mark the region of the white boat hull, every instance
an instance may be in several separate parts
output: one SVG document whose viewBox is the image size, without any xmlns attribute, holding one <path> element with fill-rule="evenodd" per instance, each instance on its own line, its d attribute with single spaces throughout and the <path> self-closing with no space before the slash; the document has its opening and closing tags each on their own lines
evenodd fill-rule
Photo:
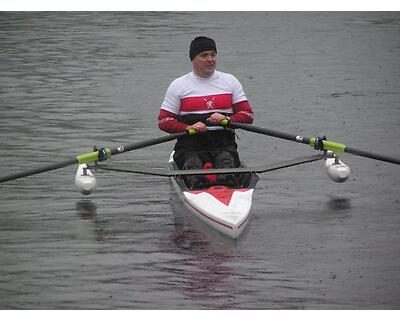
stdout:
<svg viewBox="0 0 400 320">
<path fill-rule="evenodd" d="M 257 175 L 253 175 L 249 179 L 249 187 L 234 188 L 230 188 L 223 186 L 213 186 L 207 189 L 195 190 L 191 190 L 187 188 L 182 178 L 176 177 L 172 177 L 172 183 L 179 197 L 183 203 L 195 216 L 208 225 L 219 232 L 231 238 L 236 239 L 241 235 L 248 222 L 251 210 L 254 187 L 258 179 Z M 171 154 L 170 162 L 170 166 L 175 165 Z"/>
</svg>

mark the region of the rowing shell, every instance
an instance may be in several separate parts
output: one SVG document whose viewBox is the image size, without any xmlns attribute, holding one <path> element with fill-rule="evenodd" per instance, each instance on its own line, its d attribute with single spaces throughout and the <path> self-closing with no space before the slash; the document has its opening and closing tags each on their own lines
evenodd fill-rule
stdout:
<svg viewBox="0 0 400 320">
<path fill-rule="evenodd" d="M 214 229 L 231 238 L 236 239 L 241 235 L 248 222 L 252 204 L 252 195 L 259 178 L 255 173 L 249 173 L 243 176 L 240 186 L 236 187 L 228 187 L 220 185 L 216 185 L 203 189 L 189 189 L 182 176 L 172 176 L 171 181 L 179 197 L 188 209 L 204 222 Z M 171 171 L 178 170 L 177 166 L 173 159 L 173 152 L 169 160 L 169 166 Z"/>
</svg>

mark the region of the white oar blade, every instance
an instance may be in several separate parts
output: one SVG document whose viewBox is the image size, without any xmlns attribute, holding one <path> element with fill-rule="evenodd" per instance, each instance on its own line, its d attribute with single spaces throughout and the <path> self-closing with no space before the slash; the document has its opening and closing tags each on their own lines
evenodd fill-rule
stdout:
<svg viewBox="0 0 400 320">
<path fill-rule="evenodd" d="M 78 168 L 76 173 L 75 180 L 75 184 L 78 190 L 81 194 L 88 195 L 90 194 L 96 189 L 97 183 L 96 179 L 91 171 L 88 169 L 86 164 L 80 164 Z"/>
<path fill-rule="evenodd" d="M 337 156 L 332 153 L 325 161 L 325 166 L 326 172 L 329 178 L 335 182 L 341 183 L 346 181 L 349 178 L 350 174 L 350 169 L 347 165 L 337 158 Z"/>
</svg>

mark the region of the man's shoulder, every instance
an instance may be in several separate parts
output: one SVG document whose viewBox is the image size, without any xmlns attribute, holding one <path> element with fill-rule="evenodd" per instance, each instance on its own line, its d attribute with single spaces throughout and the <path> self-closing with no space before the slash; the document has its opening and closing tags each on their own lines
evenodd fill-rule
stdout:
<svg viewBox="0 0 400 320">
<path fill-rule="evenodd" d="M 182 88 L 186 87 L 190 77 L 190 73 L 188 73 L 186 74 L 174 79 L 170 84 L 168 88 L 167 92 L 173 93 L 179 95 L 182 90 Z"/>
<path fill-rule="evenodd" d="M 186 81 L 192 77 L 192 72 L 188 72 L 190 73 L 187 73 L 173 80 L 172 83 L 178 84 Z"/>
<path fill-rule="evenodd" d="M 218 76 L 225 77 L 235 77 L 231 74 L 226 72 L 218 71 L 220 70 L 215 70 L 215 74 Z"/>
<path fill-rule="evenodd" d="M 237 81 L 237 78 L 233 75 L 232 74 L 220 71 L 215 71 L 217 78 L 222 79 L 225 81 Z"/>
</svg>

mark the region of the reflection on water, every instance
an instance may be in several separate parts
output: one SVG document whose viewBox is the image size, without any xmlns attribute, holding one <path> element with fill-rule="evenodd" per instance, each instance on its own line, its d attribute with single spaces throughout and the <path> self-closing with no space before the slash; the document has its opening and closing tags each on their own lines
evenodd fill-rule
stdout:
<svg viewBox="0 0 400 320">
<path fill-rule="evenodd" d="M 192 300 L 196 299 L 207 305 L 213 304 L 215 308 L 219 309 L 227 307 L 226 303 L 234 298 L 226 289 L 225 285 L 230 282 L 234 272 L 229 265 L 236 257 L 234 252 L 235 246 L 235 241 L 224 236 L 211 229 L 190 212 L 176 195 L 177 194 L 171 193 L 170 201 L 173 214 L 174 232 L 172 235 L 172 242 L 176 247 L 175 251 L 179 254 L 185 256 L 184 262 L 164 268 L 163 271 L 166 271 L 173 280 L 180 279 L 175 282 L 175 287 L 180 290 L 183 294 Z"/>
<path fill-rule="evenodd" d="M 334 212 L 347 211 L 351 209 L 352 208 L 351 199 L 347 198 L 339 197 L 331 197 L 329 201 L 326 204 L 328 208 L 329 209 Z"/>
<path fill-rule="evenodd" d="M 94 220 L 96 217 L 97 211 L 97 207 L 95 203 L 94 203 L 90 200 L 81 200 L 77 202 L 76 203 L 76 209 L 78 213 L 82 219 L 90 219 Z"/>
<path fill-rule="evenodd" d="M 104 221 L 102 221 L 98 218 L 97 213 L 97 206 L 93 201 L 89 199 L 84 199 L 86 200 L 81 200 L 76 202 L 76 206 L 75 207 L 77 212 L 81 219 L 85 220 L 89 220 L 93 221 L 94 227 L 94 232 L 96 241 L 103 241 L 104 239 L 105 232 L 104 231 L 105 226 Z"/>
</svg>

